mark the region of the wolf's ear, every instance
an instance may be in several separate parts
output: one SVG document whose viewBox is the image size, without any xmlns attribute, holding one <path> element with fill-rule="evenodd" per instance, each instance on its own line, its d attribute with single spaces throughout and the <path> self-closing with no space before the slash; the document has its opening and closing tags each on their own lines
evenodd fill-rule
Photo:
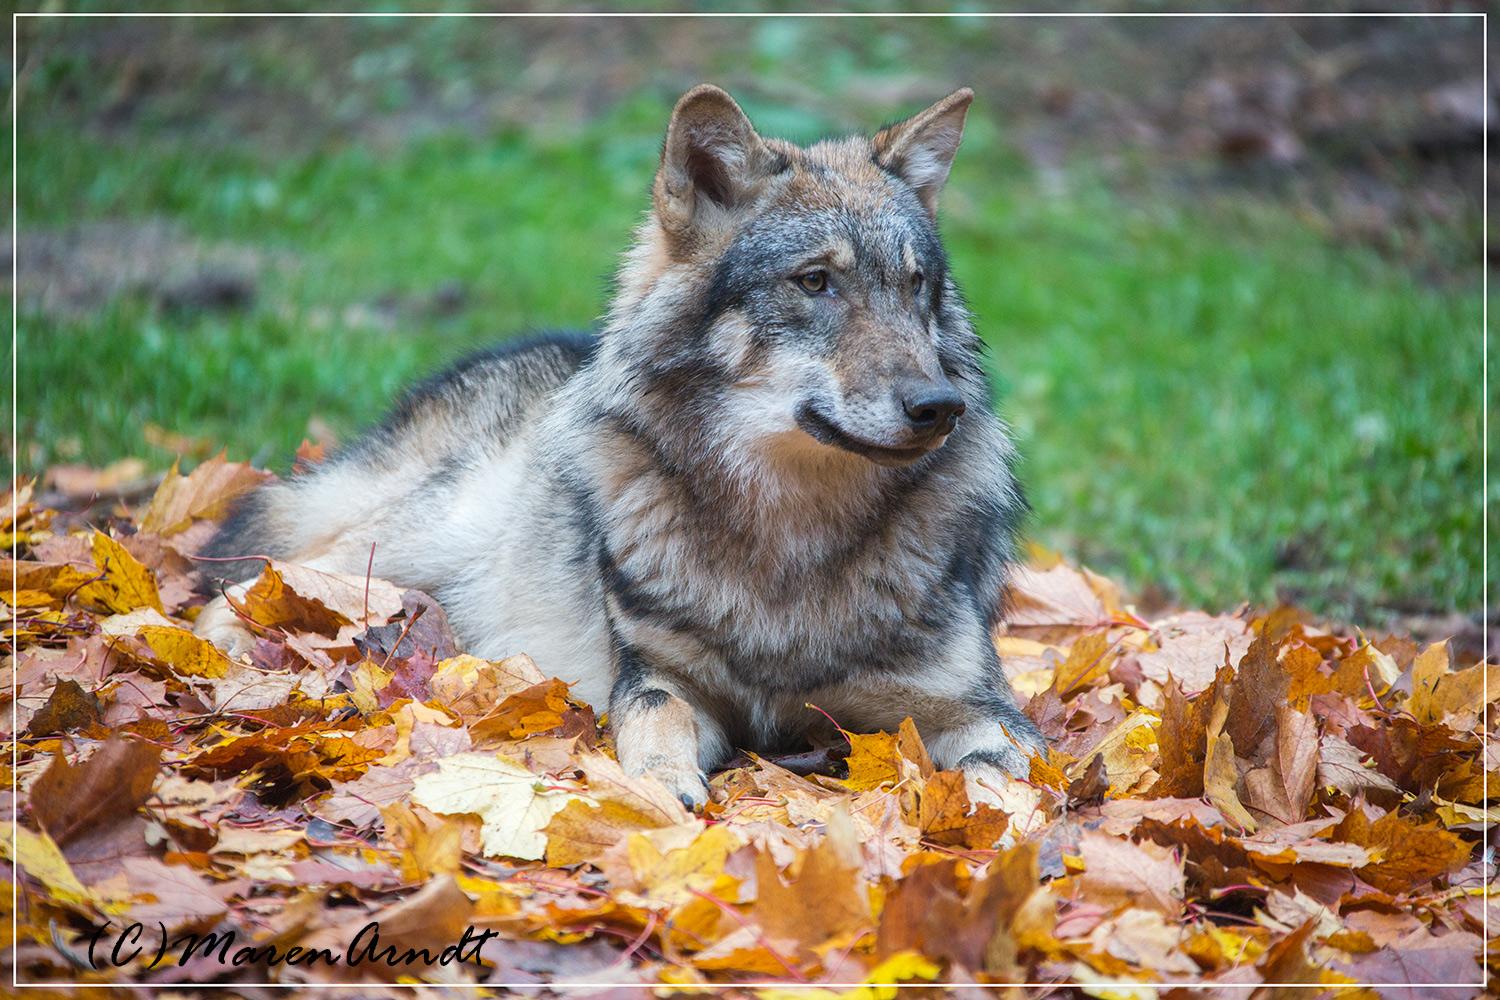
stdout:
<svg viewBox="0 0 1500 1000">
<path fill-rule="evenodd" d="M 875 161 L 880 167 L 897 175 L 911 185 L 930 215 L 935 215 L 938 195 L 946 180 L 961 138 L 967 110 L 973 98 L 973 91 L 964 87 L 910 119 L 883 129 L 873 139 Z"/>
<path fill-rule="evenodd" d="M 712 85 L 698 85 L 681 98 L 674 109 L 663 148 L 661 167 L 654 188 L 654 202 L 659 221 L 671 231 L 685 230 L 708 204 L 731 210 L 754 197 L 759 181 L 771 171 L 777 157 L 768 150 L 741 109 L 726 92 Z"/>
</svg>

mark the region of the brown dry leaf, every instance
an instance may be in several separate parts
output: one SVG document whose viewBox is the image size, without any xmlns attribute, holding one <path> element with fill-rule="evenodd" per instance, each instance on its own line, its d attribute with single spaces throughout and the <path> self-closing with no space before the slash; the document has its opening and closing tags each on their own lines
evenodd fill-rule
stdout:
<svg viewBox="0 0 1500 1000">
<path fill-rule="evenodd" d="M 1213 619 L 1206 616 L 1175 616 L 1160 627 L 1163 634 L 1158 650 L 1139 654 L 1138 659 L 1143 675 L 1165 686 L 1169 675 L 1183 692 L 1199 692 L 1207 689 L 1226 662 L 1237 663 L 1247 651 L 1252 639 L 1241 620 L 1234 618 Z"/>
<path fill-rule="evenodd" d="M 255 711 L 273 708 L 288 703 L 299 679 L 293 674 L 284 672 L 269 673 L 229 660 L 225 676 L 208 680 L 206 685 L 213 708 L 218 711 Z"/>
<path fill-rule="evenodd" d="M 316 805 L 315 814 L 329 822 L 348 822 L 359 828 L 372 823 L 380 814 L 380 808 L 405 798 L 413 787 L 413 780 L 418 771 L 435 769 L 436 765 L 412 761 L 406 761 L 394 766 L 374 765 L 353 781 L 334 783 L 334 794 Z"/>
<path fill-rule="evenodd" d="M 981 804 L 971 811 L 971 804 L 965 788 L 965 775 L 959 771 L 943 771 L 934 773 L 922 789 L 920 799 L 919 825 L 923 838 L 937 844 L 980 850 L 992 849 L 1004 833 L 1009 821 L 1007 815 L 987 804 Z"/>
<path fill-rule="evenodd" d="M 1311 697 L 1334 690 L 1334 677 L 1321 671 L 1323 656 L 1317 649 L 1304 643 L 1298 643 L 1282 650 L 1281 664 L 1290 676 L 1288 699 L 1291 706 L 1299 712 L 1308 711 Z"/>
<path fill-rule="evenodd" d="M 128 918 L 150 926 L 163 922 L 170 933 L 191 922 L 218 920 L 229 908 L 229 900 L 244 887 L 231 882 L 216 883 L 207 881 L 187 865 L 167 864 L 154 858 L 131 858 L 123 863 L 129 886 L 138 901 L 128 910 Z"/>
<path fill-rule="evenodd" d="M 1028 566 L 1017 566 L 1010 579 L 1011 611 L 1007 618 L 1007 626 L 1092 626 L 1107 619 L 1110 614 L 1085 576 L 1066 564 L 1059 564 L 1045 571 L 1038 571 Z"/>
<path fill-rule="evenodd" d="M 1229 697 L 1222 697 L 1215 700 L 1206 729 L 1206 751 L 1203 782 L 1206 796 L 1231 822 L 1241 829 L 1254 832 L 1257 825 L 1252 816 L 1244 809 L 1235 790 L 1240 775 L 1235 763 L 1235 747 L 1228 733 L 1223 731 L 1229 712 Z"/>
<path fill-rule="evenodd" d="M 1224 729 L 1238 754 L 1252 760 L 1262 743 L 1274 733 L 1275 706 L 1287 704 L 1292 678 L 1278 661 L 1279 640 L 1275 635 L 1272 622 L 1268 622 L 1251 645 L 1245 656 L 1239 663 L 1232 683 L 1233 709 L 1224 724 Z"/>
<path fill-rule="evenodd" d="M 90 598 L 113 612 L 121 613 L 147 607 L 160 613 L 164 611 L 153 574 L 137 560 L 118 542 L 101 532 L 94 532 L 92 546 L 94 561 L 104 578 L 85 588 Z"/>
<path fill-rule="evenodd" d="M 555 729 L 563 724 L 563 713 L 568 710 L 567 685 L 553 678 L 507 696 L 491 713 L 471 723 L 469 727 L 471 737 L 477 745 L 493 740 L 519 739 Z"/>
<path fill-rule="evenodd" d="M 174 534 L 189 527 L 194 519 L 222 517 L 227 511 L 229 502 L 275 476 L 268 472 L 254 469 L 247 463 L 228 463 L 225 451 L 201 463 L 186 477 L 179 474 L 175 466 L 166 476 L 139 521 L 139 531 L 154 534 Z"/>
<path fill-rule="evenodd" d="M 279 577 L 283 586 L 304 600 L 313 601 L 355 624 L 352 628 L 384 624 L 403 609 L 402 590 L 379 578 L 360 575 L 326 573 L 295 564 L 272 560 L 269 566 Z"/>
<path fill-rule="evenodd" d="M 102 707 L 99 697 L 92 692 L 85 691 L 77 682 L 70 679 L 63 679 L 56 684 L 45 702 L 31 718 L 26 728 L 35 736 L 45 736 L 74 731 L 85 731 L 101 722 L 102 716 Z"/>
<path fill-rule="evenodd" d="M 51 764 L 30 790 L 31 813 L 60 846 L 100 825 L 119 822 L 134 815 L 149 795 L 160 765 L 161 748 L 142 741 L 115 735 L 102 744 L 92 756 L 76 767 L 69 764 L 61 753 L 55 755 Z"/>
<path fill-rule="evenodd" d="M 1335 967 L 1354 981 L 1379 984 L 1378 994 L 1388 997 L 1440 997 L 1444 1000 L 1460 1000 L 1482 994 L 1485 974 L 1479 963 L 1480 948 L 1466 944 L 1444 947 L 1442 942 L 1415 947 L 1390 947 L 1355 957 L 1349 962 L 1337 961 Z M 1431 984 L 1454 984 L 1439 987 Z"/>
<path fill-rule="evenodd" d="M 595 753 L 585 753 L 573 759 L 576 765 L 583 771 L 589 798 L 596 801 L 619 803 L 661 827 L 677 826 L 691 821 L 693 817 L 678 799 L 659 781 L 649 775 L 638 778 L 628 776 L 614 759 Z"/>
<path fill-rule="evenodd" d="M 1441 721 L 1442 710 L 1434 697 L 1439 680 L 1448 673 L 1451 659 L 1447 641 L 1430 645 L 1417 656 L 1411 667 L 1412 692 L 1408 700 L 1407 708 L 1420 724 L 1431 724 Z"/>
<path fill-rule="evenodd" d="M 1279 705 L 1275 707 L 1276 729 L 1276 745 L 1268 766 L 1252 770 L 1244 776 L 1251 808 L 1284 824 L 1298 823 L 1303 819 L 1313 794 L 1318 765 L 1319 736 L 1317 723 L 1311 715 L 1287 705 Z"/>
<path fill-rule="evenodd" d="M 1400 672 L 1393 659 L 1372 645 L 1366 644 L 1341 661 L 1335 670 L 1332 681 L 1332 689 L 1359 701 L 1368 701 L 1371 690 L 1378 694 L 1383 694 L 1397 678 Z"/>
<path fill-rule="evenodd" d="M 769 937 L 800 941 L 804 952 L 817 948 L 830 939 L 855 933 L 871 924 L 870 909 L 857 862 L 852 863 L 826 840 L 803 855 L 797 877 L 788 884 L 782 878 L 769 854 L 758 854 L 756 860 L 757 899 L 751 915 Z"/>
<path fill-rule="evenodd" d="M 1469 860 L 1472 848 L 1465 840 L 1435 824 L 1416 824 L 1395 813 L 1389 813 L 1372 822 L 1361 810 L 1352 810 L 1334 829 L 1332 837 L 1368 848 L 1377 855 L 1377 861 L 1358 869 L 1359 876 L 1378 889 L 1395 894 L 1421 890 L 1431 879 L 1460 870 Z"/>
<path fill-rule="evenodd" d="M 1500 664 L 1481 664 L 1464 670 L 1448 673 L 1440 679 L 1432 699 L 1433 707 L 1439 715 L 1437 721 L 1457 731 L 1471 729 L 1476 725 L 1485 705 L 1500 699 Z"/>
<path fill-rule="evenodd" d="M 1161 776 L 1151 793 L 1159 797 L 1181 796 L 1194 797 L 1202 795 L 1207 741 L 1207 725 L 1209 713 L 1217 698 L 1217 694 L 1205 694 L 1190 701 L 1182 695 L 1176 683 L 1168 683 L 1165 688 L 1160 722 L 1156 731 L 1159 754 L 1158 768 Z M 1224 667 L 1217 682 L 1218 691 L 1226 691 L 1233 669 Z"/>
<path fill-rule="evenodd" d="M 374 956 L 389 946 L 395 946 L 397 956 L 409 949 L 427 949 L 430 954 L 438 956 L 461 940 L 467 928 L 475 922 L 475 905 L 460 887 L 453 875 L 444 874 L 430 880 L 415 892 L 386 907 L 371 912 L 361 911 L 348 923 L 322 929 L 309 936 L 304 947 L 325 947 L 342 956 L 351 946 L 360 930 L 373 921 L 379 932 L 379 946 L 363 956 L 366 963 L 378 961 Z M 367 931 L 361 943 L 371 943 L 371 936 Z"/>
<path fill-rule="evenodd" d="M 242 612 L 259 625 L 278 631 L 312 632 L 331 638 L 337 635 L 341 626 L 353 624 L 350 618 L 336 610 L 331 609 L 315 598 L 302 596 L 287 585 L 283 576 L 272 564 L 267 564 L 256 581 L 236 603 Z"/>
<path fill-rule="evenodd" d="M 1252 835 L 1226 838 L 1226 842 L 1237 846 L 1255 858 L 1262 868 L 1273 871 L 1276 867 L 1303 863 L 1346 868 L 1362 867 L 1373 859 L 1370 849 L 1337 839 L 1335 833 L 1337 823 L 1345 817 L 1341 812 L 1330 807 L 1331 816 L 1289 825 L 1263 829 Z"/>
<path fill-rule="evenodd" d="M 936 770 L 912 719 L 909 716 L 903 720 L 898 729 L 897 740 L 897 748 L 903 758 L 916 765 L 920 777 L 924 779 L 930 778 Z"/>
<path fill-rule="evenodd" d="M 679 800 L 656 781 L 629 778 L 614 760 L 589 753 L 581 758 L 590 800 L 579 799 L 568 803 L 554 816 L 542 832 L 546 839 L 546 859 L 550 866 L 564 866 L 597 859 L 635 834 L 655 830 L 683 827 L 696 822 Z"/>
<path fill-rule="evenodd" d="M 1078 878 L 1081 889 L 1091 901 L 1115 905 L 1148 905 L 1171 917 L 1181 913 L 1185 879 L 1182 860 L 1174 857 L 1172 851 L 1149 842 L 1135 844 L 1103 834 L 1084 832 L 1079 839 L 1079 850 L 1085 868 Z"/>
<path fill-rule="evenodd" d="M 594 803 L 575 798 L 558 811 L 541 831 L 546 840 L 546 862 L 551 867 L 563 867 L 595 860 L 633 835 L 664 826 L 659 815 L 648 815 L 617 801 Z"/>
<path fill-rule="evenodd" d="M 1116 917 L 1099 924 L 1089 935 L 1089 941 L 1096 955 L 1108 955 L 1133 967 L 1151 971 L 1159 976 L 1164 973 L 1179 976 L 1190 976 L 1196 979 L 1201 970 L 1196 962 L 1181 950 L 1186 931 L 1182 925 L 1170 921 L 1159 911 L 1135 908 L 1125 910 Z"/>
<path fill-rule="evenodd" d="M 435 828 L 430 828 L 406 804 L 395 802 L 381 809 L 386 835 L 404 844 L 407 853 L 403 856 L 403 873 L 414 882 L 435 875 L 457 875 L 462 865 L 462 826 L 451 819 L 438 820 Z"/>
<path fill-rule="evenodd" d="M 1352 798 L 1362 794 L 1374 801 L 1392 805 L 1399 798 L 1400 790 L 1396 783 L 1374 768 L 1365 765 L 1369 762 L 1360 751 L 1343 738 L 1333 733 L 1326 733 L 1320 738 L 1316 779 L 1318 786 L 1337 789 Z"/>
</svg>

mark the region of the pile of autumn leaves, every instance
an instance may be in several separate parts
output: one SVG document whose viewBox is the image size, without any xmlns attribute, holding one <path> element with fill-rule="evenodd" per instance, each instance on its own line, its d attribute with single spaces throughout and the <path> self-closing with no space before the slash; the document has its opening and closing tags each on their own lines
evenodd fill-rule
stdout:
<svg viewBox="0 0 1500 1000">
<path fill-rule="evenodd" d="M 102 529 L 59 530 L 22 481 L 6 501 L 5 545 L 17 544 L 8 644 L 20 819 L 5 841 L 21 887 L 17 971 L 21 981 L 163 982 L 415 979 L 446 982 L 741 983 L 1032 982 L 1098 984 L 1155 982 L 1302 983 L 1483 982 L 1485 916 L 1483 830 L 1500 790 L 1496 727 L 1497 668 L 1453 663 L 1447 646 L 1326 634 L 1288 610 L 1252 618 L 1188 613 L 1142 622 L 1106 579 L 1059 564 L 1020 573 L 1012 622 L 996 640 L 1024 708 L 1053 743 L 1025 783 L 974 800 L 960 773 L 935 771 L 910 724 L 893 734 L 844 734 L 837 774 L 799 774 L 807 760 L 746 759 L 713 779 L 713 803 L 696 817 L 652 781 L 627 777 L 612 757 L 606 728 L 523 655 L 488 663 L 455 650 L 440 608 L 423 593 L 271 563 L 240 605 L 265 637 L 238 662 L 193 636 L 195 553 L 230 500 L 265 474 L 217 458 L 167 480 L 144 510 L 115 509 Z M 345 949 L 374 920 L 384 945 L 436 953 L 475 928 L 484 961 L 414 966 L 272 963 L 261 946 Z M 169 937 L 233 930 L 235 950 L 153 960 L 160 927 Z M 119 965 L 101 961 L 96 932 L 141 922 L 148 947 Z"/>
</svg>

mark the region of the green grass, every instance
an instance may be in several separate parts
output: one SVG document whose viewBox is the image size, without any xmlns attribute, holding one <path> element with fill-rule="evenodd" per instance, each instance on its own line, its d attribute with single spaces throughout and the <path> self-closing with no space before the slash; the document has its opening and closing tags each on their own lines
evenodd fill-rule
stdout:
<svg viewBox="0 0 1500 1000">
<path fill-rule="evenodd" d="M 1178 205 L 1155 196 L 1127 200 L 1076 176 L 1070 193 L 1049 198 L 992 130 L 971 128 L 945 203 L 944 230 L 956 270 L 990 348 L 1002 408 L 1018 429 L 1037 538 L 1139 586 L 1156 584 L 1183 601 L 1225 608 L 1288 594 L 1319 610 L 1366 619 L 1394 606 L 1472 610 L 1480 605 L 1479 295 L 1431 289 L 1366 252 L 1329 246 L 1288 211 L 1226 199 Z M 356 143 L 272 158 L 231 143 L 209 151 L 163 137 L 121 145 L 32 119 L 21 131 L 20 227 L 61 227 L 97 219 L 170 219 L 204 242 L 248 245 L 271 259 L 249 310 L 184 316 L 163 313 L 137 294 L 68 320 L 24 311 L 18 331 L 22 471 L 65 458 L 100 463 L 133 453 L 165 466 L 174 457 L 142 440 L 146 424 L 225 444 L 234 458 L 258 457 L 282 468 L 314 416 L 346 435 L 377 416 L 401 385 L 471 348 L 526 328 L 587 325 L 605 308 L 608 277 L 646 203 L 664 109 L 648 102 L 627 105 L 572 137 L 430 137 L 378 153 Z M 456 280 L 471 292 L 464 310 L 442 319 L 418 307 L 436 288 Z M 382 298 L 405 304 L 377 323 Z"/>
</svg>

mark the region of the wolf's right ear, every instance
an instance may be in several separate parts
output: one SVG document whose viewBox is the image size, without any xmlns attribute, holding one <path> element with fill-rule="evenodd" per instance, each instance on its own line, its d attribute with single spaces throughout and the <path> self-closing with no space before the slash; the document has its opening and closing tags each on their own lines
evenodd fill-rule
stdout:
<svg viewBox="0 0 1500 1000">
<path fill-rule="evenodd" d="M 678 101 L 669 124 L 653 194 L 657 218 L 668 231 L 685 231 L 710 206 L 728 210 L 752 200 L 761 181 L 772 169 L 777 157 L 767 148 L 737 104 L 722 88 L 700 84 Z"/>
</svg>

